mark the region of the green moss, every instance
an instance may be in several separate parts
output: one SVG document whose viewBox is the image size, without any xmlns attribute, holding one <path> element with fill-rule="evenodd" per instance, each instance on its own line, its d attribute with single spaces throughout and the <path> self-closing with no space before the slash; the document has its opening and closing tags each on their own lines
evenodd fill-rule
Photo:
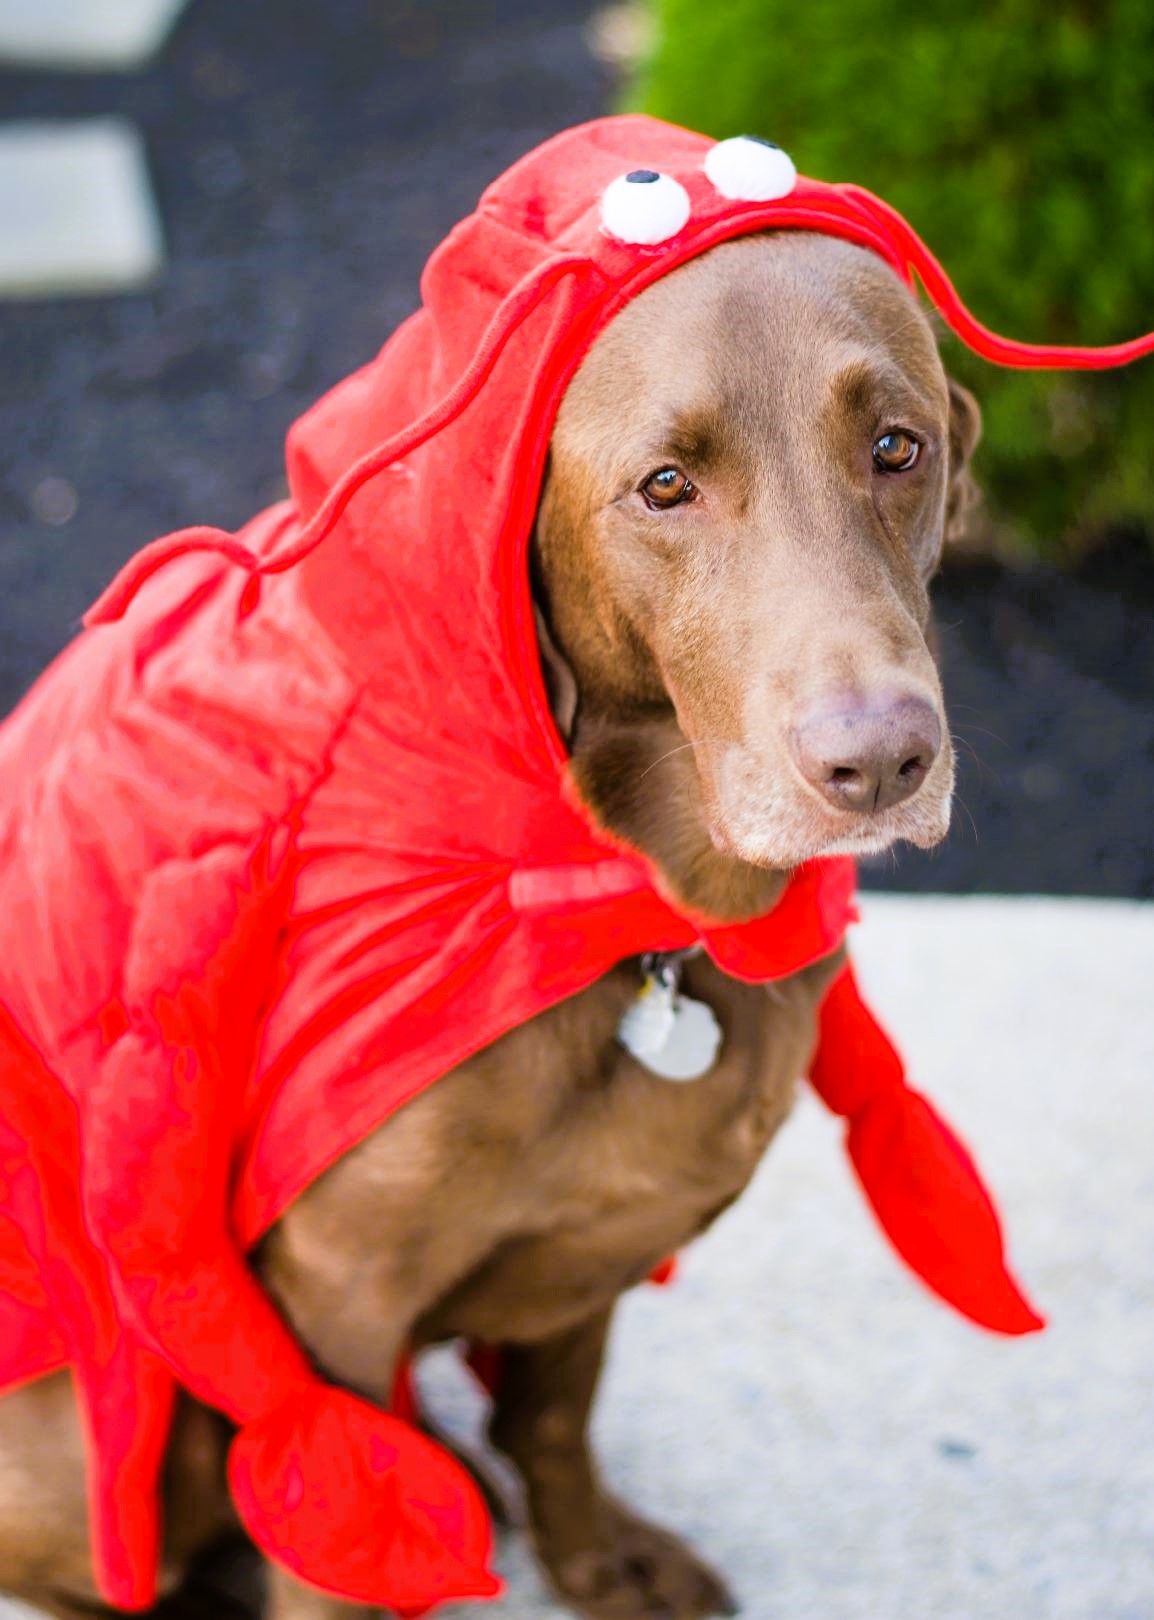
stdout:
<svg viewBox="0 0 1154 1620">
<path fill-rule="evenodd" d="M 656 0 L 657 44 L 630 100 L 653 114 L 717 135 L 758 132 L 783 144 L 806 174 L 864 184 L 898 207 L 939 255 L 974 314 L 1002 332 L 1032 340 L 1106 344 L 1154 326 L 1154 6 L 1147 0 L 1013 0 L 959 7 L 954 0 L 925 0 L 917 7 L 878 6 L 875 0 L 715 0 Z M 1154 535 L 1154 360 L 1111 373 L 1011 373 L 983 364 L 950 338 L 942 346 L 948 369 L 975 389 L 983 405 L 987 433 L 975 467 L 992 512 L 1039 551 L 1060 554 L 1109 524 L 1139 521 Z"/>
</svg>

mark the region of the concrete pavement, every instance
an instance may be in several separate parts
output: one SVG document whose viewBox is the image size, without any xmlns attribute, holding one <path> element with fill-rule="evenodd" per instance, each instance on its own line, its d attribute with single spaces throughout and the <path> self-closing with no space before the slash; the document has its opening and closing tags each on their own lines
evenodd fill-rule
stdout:
<svg viewBox="0 0 1154 1620">
<path fill-rule="evenodd" d="M 877 1233 L 847 1169 L 837 1123 L 807 1094 L 744 1199 L 688 1254 L 676 1288 L 637 1290 L 622 1308 L 596 1424 L 607 1478 L 633 1504 L 686 1534 L 731 1580 L 748 1620 L 1153 1620 L 1154 1603 L 1154 907 L 1095 901 L 869 897 L 854 949 L 874 1005 L 900 1038 L 914 1075 L 970 1141 L 1001 1202 L 1018 1273 L 1051 1323 L 1043 1335 L 1001 1342 L 955 1318 L 910 1280 Z M 502 1552 L 510 1591 L 492 1620 L 561 1620 L 516 1540 Z M 443 1365 L 430 1380 L 462 1422 L 470 1406 Z"/>
</svg>

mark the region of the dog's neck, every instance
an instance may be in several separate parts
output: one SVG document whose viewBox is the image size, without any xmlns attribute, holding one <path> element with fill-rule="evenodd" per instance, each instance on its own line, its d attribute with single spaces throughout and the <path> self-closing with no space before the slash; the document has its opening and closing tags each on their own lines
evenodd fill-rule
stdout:
<svg viewBox="0 0 1154 1620">
<path fill-rule="evenodd" d="M 678 726 L 672 704 L 646 694 L 642 679 L 631 702 L 600 695 L 596 680 L 583 681 L 574 660 L 560 647 L 538 602 L 536 620 L 542 670 L 556 726 L 569 748 L 573 781 L 592 818 L 603 828 L 641 850 L 655 863 L 669 896 L 694 910 L 723 921 L 740 921 L 763 914 L 778 900 L 789 873 L 765 870 L 719 852 L 710 838 L 692 746 Z"/>
</svg>

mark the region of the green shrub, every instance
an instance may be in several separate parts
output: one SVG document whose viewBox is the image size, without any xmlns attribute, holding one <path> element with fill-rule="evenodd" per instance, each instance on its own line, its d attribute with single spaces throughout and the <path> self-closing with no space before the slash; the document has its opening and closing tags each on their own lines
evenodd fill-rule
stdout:
<svg viewBox="0 0 1154 1620">
<path fill-rule="evenodd" d="M 1011 336 L 1035 340 L 1105 344 L 1154 327 L 1154 4 L 1149 0 L 1015 0 L 963 6 L 952 0 L 886 7 L 871 0 L 656 0 L 657 30 L 653 50 L 631 99 L 648 112 L 717 135 L 760 133 L 783 144 L 805 174 L 865 184 L 899 208 L 938 254 L 976 316 Z M 983 405 L 987 432 L 975 469 L 992 515 L 1044 555 L 1068 555 L 1108 525 L 1140 522 L 1154 534 L 1154 359 L 1111 373 L 1009 373 L 985 364 L 951 339 L 942 347 L 948 369 L 975 389 Z"/>
</svg>

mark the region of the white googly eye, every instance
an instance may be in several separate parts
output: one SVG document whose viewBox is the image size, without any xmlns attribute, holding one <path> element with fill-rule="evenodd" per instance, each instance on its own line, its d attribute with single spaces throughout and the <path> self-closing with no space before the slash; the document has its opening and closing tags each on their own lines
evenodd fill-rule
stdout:
<svg viewBox="0 0 1154 1620">
<path fill-rule="evenodd" d="M 796 183 L 797 172 L 792 160 L 781 148 L 758 137 L 740 136 L 724 140 L 712 147 L 705 159 L 704 167 L 707 177 L 725 198 L 737 201 L 764 202 L 789 195 Z"/>
<path fill-rule="evenodd" d="M 637 245 L 656 245 L 674 236 L 685 226 L 690 214 L 690 202 L 686 190 L 672 177 L 652 170 L 638 169 L 615 179 L 604 192 L 601 202 L 601 219 L 605 230 L 620 241 Z"/>
</svg>

